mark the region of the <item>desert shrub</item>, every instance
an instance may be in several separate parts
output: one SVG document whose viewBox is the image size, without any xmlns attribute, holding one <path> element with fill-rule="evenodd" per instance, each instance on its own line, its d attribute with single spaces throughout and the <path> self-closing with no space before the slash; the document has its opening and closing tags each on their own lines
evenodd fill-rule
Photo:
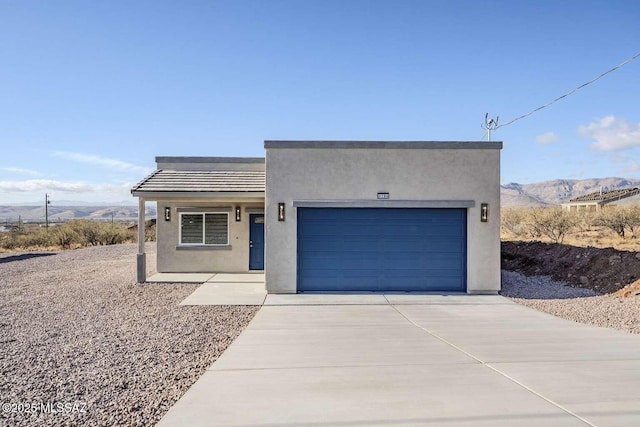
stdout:
<svg viewBox="0 0 640 427">
<path fill-rule="evenodd" d="M 3 234 L 0 238 L 0 248 L 8 250 L 12 250 L 17 248 L 17 241 L 16 234 L 18 234 L 14 232 L 11 232 L 7 233 L 3 233 Z"/>
<path fill-rule="evenodd" d="M 577 223 L 578 218 L 573 214 L 558 207 L 532 208 L 527 211 L 525 221 L 525 226 L 528 234 L 535 239 L 543 236 L 547 237 L 556 243 L 562 243 L 566 235 L 573 231 Z"/>
<path fill-rule="evenodd" d="M 598 212 L 594 219 L 594 223 L 607 228 L 613 231 L 619 236 L 623 238 L 629 235 L 636 237 L 635 236 L 640 227 L 640 207 L 634 206 L 606 206 Z"/>
<path fill-rule="evenodd" d="M 54 237 L 48 233 L 46 229 L 37 228 L 26 231 L 12 231 L 4 235 L 0 241 L 0 246 L 4 249 L 11 250 L 24 249 L 43 248 L 55 246 L 56 242 Z"/>
<path fill-rule="evenodd" d="M 82 245 L 83 241 L 81 236 L 74 228 L 71 224 L 65 224 L 58 226 L 51 230 L 51 234 L 55 240 L 57 245 L 58 245 L 65 249 L 69 249 L 74 246 L 78 245 Z"/>
<path fill-rule="evenodd" d="M 636 237 L 637 233 L 640 229 L 640 206 L 629 206 L 622 208 L 626 213 L 626 217 L 627 221 L 626 226 L 629 231 L 630 231 L 632 236 Z"/>
<path fill-rule="evenodd" d="M 88 246 L 111 245 L 124 243 L 133 239 L 132 233 L 128 230 L 124 224 L 120 223 L 112 223 L 80 219 L 71 221 L 67 225 L 80 237 L 82 246 Z"/>
<path fill-rule="evenodd" d="M 8 233 L 4 233 L 0 239 L 0 248 L 8 250 L 61 247 L 65 249 L 87 246 L 110 245 L 119 244 L 134 241 L 135 237 L 133 232 L 127 229 L 126 225 L 118 222 L 112 223 L 79 219 L 45 229 L 43 226 L 21 231 L 12 231 Z"/>
<path fill-rule="evenodd" d="M 75 232 L 79 235 L 82 240 L 83 245 L 88 246 L 95 246 L 99 245 L 101 224 L 87 220 L 80 219 L 70 221 L 67 225 Z"/>
<path fill-rule="evenodd" d="M 28 233 L 24 235 L 26 242 L 25 246 L 30 247 L 50 247 L 55 245 L 55 240 L 46 228 L 41 228 L 34 232 Z"/>
<path fill-rule="evenodd" d="M 132 235 L 125 227 L 121 226 L 116 226 L 113 224 L 103 224 L 100 231 L 99 240 L 100 244 L 105 245 L 110 245 L 121 244 L 132 240 Z"/>
<path fill-rule="evenodd" d="M 576 220 L 576 228 L 581 232 L 588 232 L 593 230 L 598 225 L 596 220 L 597 216 L 594 212 L 582 210 L 582 211 L 572 213 Z"/>
<path fill-rule="evenodd" d="M 156 223 L 153 221 L 148 221 L 145 225 L 145 241 L 153 242 L 156 241 Z"/>
<path fill-rule="evenodd" d="M 521 208 L 511 208 L 502 210 L 501 215 L 501 228 L 503 233 L 507 232 L 515 236 L 523 236 L 527 234 L 527 226 L 525 222 L 526 216 L 526 210 Z"/>
</svg>

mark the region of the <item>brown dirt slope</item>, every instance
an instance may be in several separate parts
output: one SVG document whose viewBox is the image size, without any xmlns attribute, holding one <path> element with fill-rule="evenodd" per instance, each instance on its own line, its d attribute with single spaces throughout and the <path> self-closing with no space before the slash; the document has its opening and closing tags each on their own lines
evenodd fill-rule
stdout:
<svg viewBox="0 0 640 427">
<path fill-rule="evenodd" d="M 520 272 L 527 275 L 548 275 L 559 281 L 567 282 L 573 286 L 591 289 L 601 293 L 613 293 L 640 279 L 640 252 L 622 251 L 611 248 L 577 247 L 568 245 L 536 242 L 502 242 L 502 268 L 507 270 Z"/>
</svg>

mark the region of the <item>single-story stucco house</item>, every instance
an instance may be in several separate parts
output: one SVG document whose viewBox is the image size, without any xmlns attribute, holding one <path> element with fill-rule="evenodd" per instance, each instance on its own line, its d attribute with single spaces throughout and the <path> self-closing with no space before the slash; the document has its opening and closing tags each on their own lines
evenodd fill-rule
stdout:
<svg viewBox="0 0 640 427">
<path fill-rule="evenodd" d="M 472 293 L 497 293 L 500 288 L 500 142 L 476 141 L 265 141 L 266 158 L 184 157 L 156 157 L 157 170 L 133 187 L 132 195 L 139 198 L 140 224 L 144 221 L 145 202 L 157 202 L 157 272 L 241 272 L 264 271 L 266 291 L 270 293 L 290 293 L 316 291 L 454 291 Z M 140 241 L 138 252 L 138 282 L 146 281 L 145 245 Z"/>
<path fill-rule="evenodd" d="M 620 189 L 594 192 L 571 199 L 567 202 L 562 204 L 562 209 L 572 212 L 580 212 L 587 211 L 591 212 L 598 211 L 605 206 L 632 205 L 640 205 L 640 188 L 628 188 L 626 189 Z"/>
</svg>

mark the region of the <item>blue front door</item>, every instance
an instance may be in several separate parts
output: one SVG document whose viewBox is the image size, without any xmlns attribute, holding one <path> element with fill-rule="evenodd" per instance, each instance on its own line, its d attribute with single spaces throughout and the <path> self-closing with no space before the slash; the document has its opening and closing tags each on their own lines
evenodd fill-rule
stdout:
<svg viewBox="0 0 640 427">
<path fill-rule="evenodd" d="M 249 264 L 249 270 L 264 270 L 264 214 L 249 214 L 250 224 L 250 235 Z"/>
</svg>

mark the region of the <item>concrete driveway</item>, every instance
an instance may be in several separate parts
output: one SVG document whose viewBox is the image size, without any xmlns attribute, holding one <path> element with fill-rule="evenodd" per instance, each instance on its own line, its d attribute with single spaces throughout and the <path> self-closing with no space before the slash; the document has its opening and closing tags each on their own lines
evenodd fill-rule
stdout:
<svg viewBox="0 0 640 427">
<path fill-rule="evenodd" d="M 432 425 L 455 426 L 640 426 L 640 336 L 570 322 L 518 305 L 498 296 L 422 296 L 387 296 L 385 304 L 357 305 L 297 305 L 294 297 L 285 305 L 264 305 L 243 333 L 170 410 L 160 422 L 159 426 L 291 426 Z"/>
</svg>

